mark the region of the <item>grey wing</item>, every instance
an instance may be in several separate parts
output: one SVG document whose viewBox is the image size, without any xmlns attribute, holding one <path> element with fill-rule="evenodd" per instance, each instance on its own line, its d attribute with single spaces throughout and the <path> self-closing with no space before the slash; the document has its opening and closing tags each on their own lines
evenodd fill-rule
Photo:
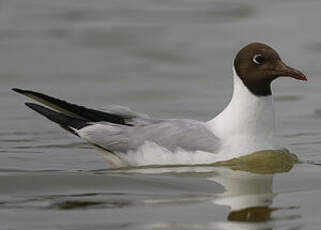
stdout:
<svg viewBox="0 0 321 230">
<path fill-rule="evenodd" d="M 204 151 L 213 153 L 217 152 L 220 146 L 220 140 L 206 127 L 205 123 L 192 120 L 172 119 L 170 120 L 149 120 L 143 126 L 141 122 L 137 125 L 131 126 L 125 126 L 107 123 L 94 124 L 90 126 L 85 127 L 78 132 L 80 136 L 90 142 L 100 146 L 112 152 L 121 152 L 125 153 L 130 150 L 135 150 L 142 146 L 146 141 L 155 143 L 161 147 L 173 151 L 180 149 L 188 151 Z"/>
<path fill-rule="evenodd" d="M 137 112 L 133 110 L 128 107 L 123 106 L 119 105 L 112 105 L 112 106 L 101 108 L 102 110 L 111 114 L 119 115 L 125 119 L 134 119 L 138 118 L 143 119 L 150 119 L 150 117 L 148 114 Z"/>
<path fill-rule="evenodd" d="M 180 120 L 176 119 L 170 120 L 159 120 L 151 119 L 148 115 L 136 112 L 122 106 L 115 106 L 107 108 L 107 112 L 105 112 L 70 103 L 38 92 L 13 88 L 14 91 L 20 93 L 52 108 L 50 109 L 37 104 L 30 103 L 26 103 L 27 106 L 48 118 L 50 120 L 58 124 L 69 132 L 80 136 L 98 147 L 117 152 L 124 152 L 137 149 L 147 141 L 153 142 L 164 148 L 173 151 L 179 148 L 189 151 L 200 150 L 210 152 L 215 152 L 219 147 L 219 139 L 206 127 L 205 123 L 191 120 Z"/>
<path fill-rule="evenodd" d="M 101 108 L 102 111 L 122 117 L 126 122 L 126 124 L 135 126 L 139 126 L 143 125 L 150 124 L 152 120 L 150 116 L 148 114 L 137 112 L 133 110 L 128 107 L 123 106 L 119 105 L 112 105 L 112 106 Z"/>
</svg>

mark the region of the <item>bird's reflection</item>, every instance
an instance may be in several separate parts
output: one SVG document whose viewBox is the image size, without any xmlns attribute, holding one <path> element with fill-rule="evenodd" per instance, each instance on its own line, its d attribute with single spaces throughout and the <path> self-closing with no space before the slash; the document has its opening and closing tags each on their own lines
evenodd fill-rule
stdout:
<svg viewBox="0 0 321 230">
<path fill-rule="evenodd" d="M 228 222 L 215 223 L 213 227 L 218 227 L 225 229 L 272 229 L 273 222 L 268 222 L 271 218 L 271 214 L 275 209 L 270 207 L 273 200 L 273 192 L 272 188 L 273 180 L 273 174 L 256 174 L 249 172 L 232 170 L 227 168 L 219 168 L 217 171 L 217 175 L 208 179 L 220 184 L 225 188 L 225 192 L 219 194 L 218 198 L 213 200 L 212 202 L 219 205 L 229 206 L 231 209 L 227 217 Z"/>
<path fill-rule="evenodd" d="M 233 167 L 227 168 L 218 168 L 218 175 L 208 178 L 222 185 L 226 191 L 220 195 L 220 198 L 213 200 L 215 204 L 225 205 L 229 206 L 231 210 L 227 217 L 228 222 L 219 224 L 225 229 L 273 229 L 273 222 L 271 221 L 271 214 L 276 208 L 270 207 L 273 201 L 274 194 L 273 191 L 273 180 L 274 174 L 289 172 L 297 161 L 296 156 L 286 151 L 263 151 L 250 155 L 244 159 L 244 158 L 234 162 L 236 164 L 224 163 L 227 165 L 229 164 Z"/>
<path fill-rule="evenodd" d="M 276 173 L 282 173 L 289 172 L 297 161 L 297 157 L 285 150 L 280 151 L 263 151 L 229 161 L 221 162 L 211 165 L 175 167 L 161 168 L 139 168 L 130 170 L 139 173 L 179 173 L 193 175 L 193 173 L 199 176 L 200 174 L 206 176 L 209 181 L 219 184 L 226 190 L 222 193 L 215 194 L 215 198 L 210 201 L 217 205 L 222 205 L 230 207 L 230 211 L 227 217 L 227 221 L 211 223 L 209 227 L 213 229 L 273 229 L 273 221 L 270 221 L 272 212 L 277 209 L 271 206 L 274 197 L 273 188 L 273 178 Z"/>
<path fill-rule="evenodd" d="M 258 175 L 251 173 L 239 171 L 235 171 L 228 169 L 222 168 L 218 170 L 219 174 L 208 179 L 220 184 L 224 187 L 226 191 L 218 196 L 220 197 L 212 201 L 216 204 L 229 206 L 231 210 L 227 220 L 254 222 L 259 221 L 264 221 L 269 219 L 270 214 L 273 210 L 267 207 L 272 203 L 273 196 L 272 189 L 273 175 Z"/>
</svg>

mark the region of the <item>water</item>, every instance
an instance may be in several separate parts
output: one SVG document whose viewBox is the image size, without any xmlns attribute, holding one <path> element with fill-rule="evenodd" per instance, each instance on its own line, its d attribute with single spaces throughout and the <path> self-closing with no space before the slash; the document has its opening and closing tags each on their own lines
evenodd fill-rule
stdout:
<svg viewBox="0 0 321 230">
<path fill-rule="evenodd" d="M 321 44 L 319 27 L 321 2 L 313 0 L 299 1 L 247 1 L 134 0 L 114 1 L 92 0 L 1 0 L 0 5 L 0 168 L 0 229 L 250 229 L 320 229 L 321 200 L 320 165 L 321 134 L 320 130 Z M 207 120 L 216 115 L 227 103 L 231 94 L 232 74 L 231 63 L 236 52 L 244 45 L 254 41 L 266 42 L 278 50 L 286 63 L 302 70 L 309 77 L 309 83 L 304 83 L 288 79 L 280 79 L 274 85 L 277 119 L 277 131 L 280 143 L 298 156 L 300 163 L 289 164 L 288 159 L 272 158 L 262 171 L 250 164 L 245 167 L 216 167 L 210 166 L 112 170 L 98 153 L 79 140 L 25 107 L 22 103 L 29 100 L 9 91 L 14 87 L 32 89 L 67 99 L 75 103 L 98 107 L 119 103 L 161 118 L 188 118 Z M 276 169 L 275 166 L 284 161 L 289 167 Z"/>
</svg>

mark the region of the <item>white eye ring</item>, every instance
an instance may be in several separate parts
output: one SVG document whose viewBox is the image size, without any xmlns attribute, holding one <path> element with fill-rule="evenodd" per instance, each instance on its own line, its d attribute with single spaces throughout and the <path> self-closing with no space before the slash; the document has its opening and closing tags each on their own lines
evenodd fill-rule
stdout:
<svg viewBox="0 0 321 230">
<path fill-rule="evenodd" d="M 254 55 L 254 56 L 252 60 L 255 64 L 262 64 L 264 59 L 262 55 L 261 54 L 258 54 Z"/>
</svg>

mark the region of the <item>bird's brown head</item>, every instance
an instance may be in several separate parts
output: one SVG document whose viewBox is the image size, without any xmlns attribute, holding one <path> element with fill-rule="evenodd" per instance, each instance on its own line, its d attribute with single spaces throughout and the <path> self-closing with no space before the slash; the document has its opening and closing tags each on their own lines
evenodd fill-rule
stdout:
<svg viewBox="0 0 321 230">
<path fill-rule="evenodd" d="M 299 71 L 284 64 L 276 51 L 270 47 L 264 44 L 260 43 L 251 43 L 240 50 L 236 56 L 234 63 L 234 67 L 237 74 L 243 82 L 246 87 L 255 95 L 260 96 L 268 96 L 272 94 L 271 89 L 271 82 L 277 78 L 281 76 L 286 76 L 294 78 L 300 80 L 306 81 L 307 79 L 304 74 Z"/>
</svg>

